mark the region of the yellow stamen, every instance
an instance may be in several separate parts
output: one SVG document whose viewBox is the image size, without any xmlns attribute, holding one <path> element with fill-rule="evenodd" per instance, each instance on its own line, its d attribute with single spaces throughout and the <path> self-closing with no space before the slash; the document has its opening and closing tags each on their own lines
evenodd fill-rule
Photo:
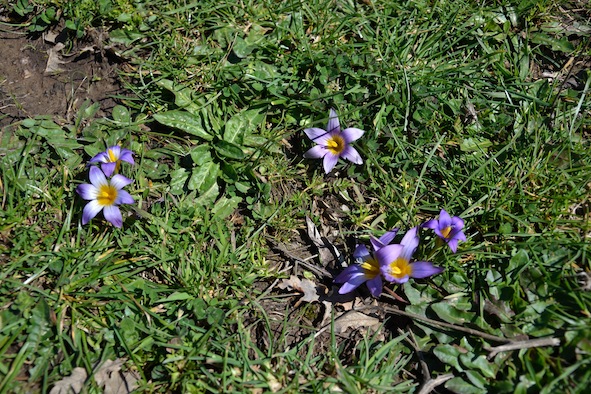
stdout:
<svg viewBox="0 0 591 394">
<path fill-rule="evenodd" d="M 114 187 L 108 184 L 104 185 L 101 185 L 97 195 L 97 199 L 98 203 L 102 206 L 110 206 L 114 205 L 116 199 L 118 194 L 118 190 Z"/>
<path fill-rule="evenodd" d="M 345 141 L 340 135 L 335 135 L 330 137 L 330 138 L 327 142 L 327 149 L 332 153 L 335 155 L 340 155 L 344 150 L 346 146 Z"/>
<path fill-rule="evenodd" d="M 442 234 L 444 238 L 448 239 L 452 229 L 451 226 L 449 226 L 441 230 L 441 235 Z"/>
<path fill-rule="evenodd" d="M 401 279 L 407 276 L 410 276 L 412 272 L 412 269 L 409 263 L 406 259 L 400 257 L 393 261 L 389 265 L 389 274 L 398 279 Z"/>
<path fill-rule="evenodd" d="M 369 258 L 360 264 L 361 268 L 365 271 L 365 276 L 370 279 L 372 279 L 376 277 L 376 276 L 380 274 L 380 269 L 379 264 L 375 259 L 371 258 Z"/>
<path fill-rule="evenodd" d="M 116 162 L 118 160 L 114 153 L 111 149 L 108 149 L 107 152 L 109 159 L 110 162 Z"/>
</svg>

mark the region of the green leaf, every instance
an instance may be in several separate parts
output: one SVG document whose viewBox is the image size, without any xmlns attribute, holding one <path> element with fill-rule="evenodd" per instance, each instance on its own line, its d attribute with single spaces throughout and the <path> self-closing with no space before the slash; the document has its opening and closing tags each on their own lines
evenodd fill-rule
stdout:
<svg viewBox="0 0 591 394">
<path fill-rule="evenodd" d="M 178 301 L 191 300 L 195 298 L 191 295 L 185 292 L 175 292 L 173 293 L 167 297 L 156 301 L 155 303 L 159 303 L 174 302 Z"/>
<path fill-rule="evenodd" d="M 175 104 L 179 107 L 184 109 L 189 112 L 193 114 L 197 114 L 202 106 L 195 104 L 192 95 L 193 90 L 190 88 L 181 84 L 175 83 L 174 81 L 166 79 L 162 79 L 157 82 L 157 85 L 169 91 L 175 95 Z"/>
<path fill-rule="evenodd" d="M 209 206 L 213 205 L 219 194 L 219 187 L 216 181 L 207 191 L 206 191 L 199 196 L 195 201 L 198 204 L 204 206 Z"/>
<path fill-rule="evenodd" d="M 189 190 L 196 190 L 201 193 L 208 191 L 214 184 L 216 184 L 219 171 L 219 165 L 215 163 L 211 162 L 207 162 L 200 166 L 194 168 L 190 179 L 188 185 Z"/>
<path fill-rule="evenodd" d="M 117 105 L 113 108 L 112 112 L 112 116 L 115 121 L 122 123 L 129 124 L 131 121 L 131 117 L 129 112 L 127 108 L 121 105 Z"/>
<path fill-rule="evenodd" d="M 447 344 L 442 345 L 438 345 L 433 351 L 436 357 L 445 364 L 453 366 L 457 371 L 462 372 L 463 370 L 458 361 L 458 357 L 462 354 L 461 353 L 458 348 Z"/>
<path fill-rule="evenodd" d="M 185 184 L 187 179 L 189 175 L 184 168 L 179 168 L 171 173 L 170 190 L 171 194 L 176 195 L 180 195 L 183 193 Z"/>
<path fill-rule="evenodd" d="M 472 321 L 473 313 L 464 312 L 464 311 L 459 309 L 464 309 L 466 305 L 460 305 L 459 308 L 456 304 L 460 303 L 457 298 L 453 300 L 447 300 L 431 305 L 431 307 L 440 318 L 445 321 L 452 324 L 463 324 L 467 321 Z"/>
<path fill-rule="evenodd" d="M 469 394 L 483 394 L 487 392 L 482 389 L 476 387 L 465 381 L 461 377 L 456 377 L 451 379 L 445 383 L 445 387 L 450 390 L 456 393 Z"/>
<path fill-rule="evenodd" d="M 264 115 L 257 110 L 246 110 L 235 115 L 226 122 L 223 140 L 227 142 L 242 145 L 244 140 L 245 136 L 255 131 L 264 119 Z"/>
<path fill-rule="evenodd" d="M 532 43 L 548 46 L 550 47 L 552 51 L 557 51 L 566 53 L 570 53 L 574 51 L 574 46 L 570 43 L 566 37 L 559 39 L 540 32 L 532 33 L 530 39 Z"/>
<path fill-rule="evenodd" d="M 160 123 L 166 126 L 173 127 L 188 133 L 199 137 L 207 141 L 213 140 L 213 136 L 203 129 L 200 118 L 186 111 L 180 110 L 174 110 L 154 115 L 154 118 Z"/>
<path fill-rule="evenodd" d="M 235 196 L 231 198 L 228 198 L 224 196 L 217 201 L 214 206 L 212 210 L 213 218 L 224 219 L 232 214 L 242 199 L 239 197 Z"/>
<path fill-rule="evenodd" d="M 485 151 L 493 145 L 491 141 L 485 138 L 466 138 L 462 140 L 460 145 L 460 149 L 465 152 L 475 152 L 473 151 L 481 152 Z"/>
<path fill-rule="evenodd" d="M 469 353 L 467 354 L 462 354 L 459 356 L 460 360 L 465 367 L 471 369 L 477 369 L 481 371 L 485 376 L 489 378 L 493 378 L 496 376 L 496 372 L 493 366 L 487 359 L 483 354 L 475 358 L 473 353 Z"/>
<path fill-rule="evenodd" d="M 209 145 L 203 144 L 191 148 L 190 155 L 192 160 L 195 165 L 202 165 L 208 162 L 212 161 L 212 158 Z"/>
<path fill-rule="evenodd" d="M 215 141 L 214 148 L 221 156 L 232 159 L 238 160 L 242 160 L 245 156 L 243 150 L 237 145 L 223 140 Z"/>
</svg>

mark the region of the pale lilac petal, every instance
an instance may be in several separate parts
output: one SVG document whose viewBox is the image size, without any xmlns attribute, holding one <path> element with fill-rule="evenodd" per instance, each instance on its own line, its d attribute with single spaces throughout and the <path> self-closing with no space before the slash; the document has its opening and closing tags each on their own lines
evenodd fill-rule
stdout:
<svg viewBox="0 0 591 394">
<path fill-rule="evenodd" d="M 466 237 L 462 230 L 455 232 L 452 237 L 452 238 L 457 240 L 460 241 L 466 241 Z"/>
<path fill-rule="evenodd" d="M 354 290 L 358 287 L 366 281 L 364 280 L 366 280 L 364 276 L 359 276 L 354 278 L 343 284 L 339 290 L 339 294 L 346 294 Z"/>
<path fill-rule="evenodd" d="M 331 152 L 327 150 L 327 154 L 324 156 L 323 163 L 324 169 L 326 174 L 330 173 L 330 172 L 334 167 L 336 164 L 338 160 L 339 156 L 337 155 L 332 154 Z"/>
<path fill-rule="evenodd" d="M 385 279 L 390 282 L 393 283 L 401 284 L 405 283 L 409 280 L 409 276 L 407 275 L 401 278 L 397 278 L 389 275 L 390 274 L 384 274 Z"/>
<path fill-rule="evenodd" d="M 385 246 L 380 240 L 372 236 L 370 238 L 370 242 L 372 245 L 374 251 L 376 251 L 380 249 L 381 247 Z"/>
<path fill-rule="evenodd" d="M 376 259 L 378 260 L 380 267 L 387 266 L 398 258 L 402 252 L 403 246 L 397 244 L 395 245 L 388 245 L 381 248 L 375 252 Z"/>
<path fill-rule="evenodd" d="M 382 235 L 379 239 L 379 242 L 384 246 L 390 244 L 395 237 L 398 231 L 398 228 L 395 228 L 395 229 L 388 231 Z"/>
<path fill-rule="evenodd" d="M 439 219 L 439 227 L 440 229 L 444 229 L 451 226 L 452 224 L 452 220 L 450 216 L 446 211 L 442 209 L 440 212 Z"/>
<path fill-rule="evenodd" d="M 98 191 L 96 187 L 91 184 L 81 184 L 76 188 L 76 192 L 85 200 L 92 200 L 96 199 Z"/>
<path fill-rule="evenodd" d="M 105 175 L 102 170 L 97 167 L 91 167 L 89 171 L 89 177 L 90 181 L 94 186 L 99 187 L 99 186 L 104 185 L 108 183 L 106 178 Z"/>
<path fill-rule="evenodd" d="M 109 150 L 113 153 L 113 157 L 117 158 L 115 159 L 120 159 L 121 153 L 121 148 L 119 145 L 115 145 L 108 148 L 106 152 L 106 153 L 110 160 L 111 158 L 109 154 Z"/>
<path fill-rule="evenodd" d="M 344 130 L 343 130 L 341 134 L 347 143 L 350 143 L 358 139 L 364 134 L 364 130 L 363 130 L 356 128 L 348 128 Z"/>
<path fill-rule="evenodd" d="M 335 110 L 331 108 L 329 114 L 329 119 L 327 127 L 327 131 L 330 133 L 336 132 L 340 132 L 340 125 L 339 120 L 337 114 Z"/>
<path fill-rule="evenodd" d="M 351 146 L 347 146 L 343 151 L 341 154 L 342 157 L 356 164 L 361 164 L 364 162 L 363 161 L 356 149 Z"/>
<path fill-rule="evenodd" d="M 325 130 L 320 128 L 309 128 L 304 130 L 304 131 L 309 138 L 314 141 L 318 138 L 320 138 L 330 134 Z"/>
<path fill-rule="evenodd" d="M 418 246 L 419 242 L 419 238 L 417 235 L 417 227 L 413 227 L 407 232 L 403 238 L 400 243 L 403 247 L 400 257 L 404 258 L 405 260 L 410 261 L 413 253 Z"/>
<path fill-rule="evenodd" d="M 101 168 L 106 176 L 111 176 L 115 170 L 116 168 L 116 162 L 106 162 L 108 163 L 103 163 L 101 164 Z"/>
<path fill-rule="evenodd" d="M 134 181 L 120 174 L 116 174 L 111 178 L 110 183 L 113 186 L 118 190 L 119 190 L 133 182 Z"/>
<path fill-rule="evenodd" d="M 116 199 L 114 203 L 116 204 L 114 205 L 127 204 L 132 204 L 136 201 L 134 199 L 127 191 L 123 190 L 118 190 L 118 194 Z"/>
<path fill-rule="evenodd" d="M 82 225 L 85 225 L 100 212 L 103 208 L 98 202 L 97 200 L 93 200 L 88 203 L 85 206 L 83 210 L 82 219 Z"/>
<path fill-rule="evenodd" d="M 108 162 L 108 157 L 105 152 L 101 152 L 90 159 L 89 163 L 101 162 L 103 163 Z"/>
<path fill-rule="evenodd" d="M 325 147 L 320 145 L 315 146 L 304 153 L 304 157 L 307 158 L 314 158 L 312 159 L 322 158 L 329 152 Z"/>
<path fill-rule="evenodd" d="M 447 244 L 454 254 L 455 253 L 456 253 L 459 241 L 458 239 L 452 238 L 447 243 Z"/>
<path fill-rule="evenodd" d="M 362 259 L 360 260 L 364 260 L 370 256 L 370 255 L 365 245 L 357 245 L 357 246 L 353 253 L 353 257 L 357 260 Z"/>
<path fill-rule="evenodd" d="M 434 230 L 439 228 L 439 221 L 435 219 L 431 219 L 422 225 L 422 227 L 432 229 Z"/>
<path fill-rule="evenodd" d="M 410 264 L 412 271 L 411 276 L 414 278 L 423 278 L 437 274 L 438 274 L 444 271 L 444 268 L 434 266 L 431 262 L 418 261 Z"/>
<path fill-rule="evenodd" d="M 369 290 L 372 295 L 373 296 L 377 298 L 381 295 L 382 291 L 382 280 L 380 275 L 379 275 L 374 278 L 367 281 L 366 284 Z"/>
<path fill-rule="evenodd" d="M 351 278 L 360 275 L 364 275 L 364 272 L 360 265 L 356 264 L 346 267 L 333 281 L 336 283 L 342 283 L 346 282 Z"/>
<path fill-rule="evenodd" d="M 123 161 L 127 162 L 133 165 L 134 165 L 133 152 L 127 149 L 122 149 L 120 157 L 120 160 Z"/>
<path fill-rule="evenodd" d="M 464 220 L 459 217 L 455 216 L 451 218 L 451 225 L 454 230 L 461 230 L 464 226 Z"/>
<path fill-rule="evenodd" d="M 105 206 L 103 210 L 103 214 L 106 220 L 113 224 L 116 227 L 121 228 L 123 223 L 122 216 L 120 210 L 117 206 Z"/>
</svg>

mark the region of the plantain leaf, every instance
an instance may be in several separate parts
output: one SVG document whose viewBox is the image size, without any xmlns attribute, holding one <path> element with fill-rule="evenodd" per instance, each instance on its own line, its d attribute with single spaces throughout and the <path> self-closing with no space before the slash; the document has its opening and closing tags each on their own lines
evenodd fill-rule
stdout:
<svg viewBox="0 0 591 394">
<path fill-rule="evenodd" d="M 207 141 L 211 141 L 214 137 L 203 129 L 200 118 L 186 111 L 180 110 L 174 110 L 154 115 L 154 118 L 160 123 L 166 126 L 176 128 L 185 132 L 199 137 Z"/>
</svg>

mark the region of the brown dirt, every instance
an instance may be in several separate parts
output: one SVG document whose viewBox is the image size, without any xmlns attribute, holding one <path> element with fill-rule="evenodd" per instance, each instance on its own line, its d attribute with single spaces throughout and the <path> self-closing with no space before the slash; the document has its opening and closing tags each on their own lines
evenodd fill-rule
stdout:
<svg viewBox="0 0 591 394">
<path fill-rule="evenodd" d="M 0 127 L 4 127 L 26 118 L 31 118 L 40 115 L 51 115 L 56 122 L 69 124 L 76 115 L 77 110 L 86 99 L 93 103 L 100 102 L 100 109 L 96 116 L 104 116 L 110 114 L 112 108 L 116 103 L 112 97 L 122 91 L 118 80 L 117 67 L 100 51 L 101 43 L 79 43 L 74 48 L 57 50 L 61 46 L 59 34 L 56 39 L 46 35 L 35 38 L 29 37 L 22 31 L 7 32 L 3 30 L 0 34 L 0 52 L 2 56 L 0 63 Z M 47 72 L 47 64 L 59 66 L 60 71 Z M 52 52 L 60 62 L 56 64 L 49 60 Z"/>
</svg>

